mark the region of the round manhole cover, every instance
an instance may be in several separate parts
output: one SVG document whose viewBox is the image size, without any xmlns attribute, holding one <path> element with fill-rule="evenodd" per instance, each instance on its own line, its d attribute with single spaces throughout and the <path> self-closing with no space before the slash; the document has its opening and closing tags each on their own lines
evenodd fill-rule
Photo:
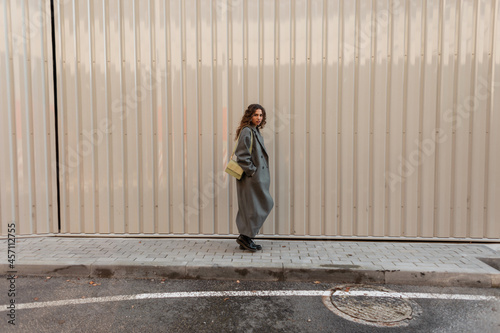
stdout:
<svg viewBox="0 0 500 333">
<path fill-rule="evenodd" d="M 395 296 L 398 293 L 384 288 L 359 285 L 342 285 L 332 290 L 331 296 L 323 298 L 323 301 L 328 308 L 338 315 L 349 320 L 373 326 L 379 326 L 383 327 L 394 326 L 406 326 L 413 317 L 421 311 L 415 302 Z"/>
</svg>

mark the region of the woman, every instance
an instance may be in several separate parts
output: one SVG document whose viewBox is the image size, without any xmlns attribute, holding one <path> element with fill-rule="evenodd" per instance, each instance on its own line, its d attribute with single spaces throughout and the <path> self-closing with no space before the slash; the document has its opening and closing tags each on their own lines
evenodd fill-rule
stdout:
<svg viewBox="0 0 500 333">
<path fill-rule="evenodd" d="M 265 110 L 261 105 L 255 104 L 250 104 L 246 110 L 236 131 L 237 144 L 235 154 L 238 163 L 244 171 L 242 178 L 237 183 L 238 208 L 239 208 L 236 219 L 236 223 L 240 234 L 237 241 L 241 248 L 254 252 L 262 249 L 262 246 L 255 244 L 252 239 L 256 236 L 273 207 L 273 200 L 269 192 L 270 180 L 268 157 L 264 144 L 264 140 L 260 133 L 260 129 L 266 124 L 266 114 Z"/>
</svg>

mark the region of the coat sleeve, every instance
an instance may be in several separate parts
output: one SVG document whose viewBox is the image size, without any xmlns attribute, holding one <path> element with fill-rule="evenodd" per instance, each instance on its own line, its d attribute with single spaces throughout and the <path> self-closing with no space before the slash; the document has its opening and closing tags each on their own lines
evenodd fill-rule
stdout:
<svg viewBox="0 0 500 333">
<path fill-rule="evenodd" d="M 246 175 L 252 177 L 256 170 L 257 169 L 252 160 L 251 154 L 249 150 L 250 150 L 252 130 L 250 128 L 246 127 L 241 130 L 241 131 L 238 143 L 236 147 L 235 154 L 237 158 L 237 162 L 244 171 Z M 255 143 L 255 137 L 254 140 Z"/>
</svg>

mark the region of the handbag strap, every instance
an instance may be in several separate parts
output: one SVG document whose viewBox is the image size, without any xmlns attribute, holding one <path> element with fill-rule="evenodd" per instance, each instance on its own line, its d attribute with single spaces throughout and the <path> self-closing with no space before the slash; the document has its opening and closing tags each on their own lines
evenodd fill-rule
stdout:
<svg viewBox="0 0 500 333">
<path fill-rule="evenodd" d="M 240 135 L 241 135 L 241 130 L 240 133 L 238 136 L 238 138 L 234 147 L 233 150 L 232 154 L 230 158 L 231 159 L 233 158 L 236 148 L 238 144 Z M 249 148 L 250 154 L 251 154 L 253 146 L 253 139 L 254 133 L 253 135 L 253 130 L 251 130 L 251 143 L 250 150 Z M 248 127 L 247 125 L 246 127 Z M 242 129 L 243 131 L 243 128 Z"/>
</svg>

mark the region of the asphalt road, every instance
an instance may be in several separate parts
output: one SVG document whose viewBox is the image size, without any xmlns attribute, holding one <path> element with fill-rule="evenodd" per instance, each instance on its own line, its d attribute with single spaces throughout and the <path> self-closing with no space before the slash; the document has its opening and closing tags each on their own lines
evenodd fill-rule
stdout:
<svg viewBox="0 0 500 333">
<path fill-rule="evenodd" d="M 0 332 L 207 332 L 407 332 L 500 332 L 500 289 L 440 288 L 400 286 L 383 286 L 384 298 L 376 295 L 381 286 L 373 286 L 374 293 L 363 296 L 346 296 L 322 297 L 321 294 L 329 294 L 328 290 L 337 289 L 349 293 L 357 290 L 359 286 L 341 286 L 318 282 L 312 283 L 182 280 L 148 280 L 68 278 L 18 277 L 15 281 L 15 297 L 8 297 L 8 291 L 12 286 L 6 278 L 2 281 L 0 293 Z M 355 322 L 359 317 L 342 316 L 331 311 L 333 300 L 338 310 L 339 302 L 362 314 L 368 309 L 375 318 L 386 318 L 378 322 Z M 397 322 L 401 327 L 386 327 L 387 315 L 394 307 L 397 316 L 410 308 L 410 318 Z M 10 310 L 6 308 L 11 298 L 15 300 L 15 325 L 8 324 Z"/>
</svg>

